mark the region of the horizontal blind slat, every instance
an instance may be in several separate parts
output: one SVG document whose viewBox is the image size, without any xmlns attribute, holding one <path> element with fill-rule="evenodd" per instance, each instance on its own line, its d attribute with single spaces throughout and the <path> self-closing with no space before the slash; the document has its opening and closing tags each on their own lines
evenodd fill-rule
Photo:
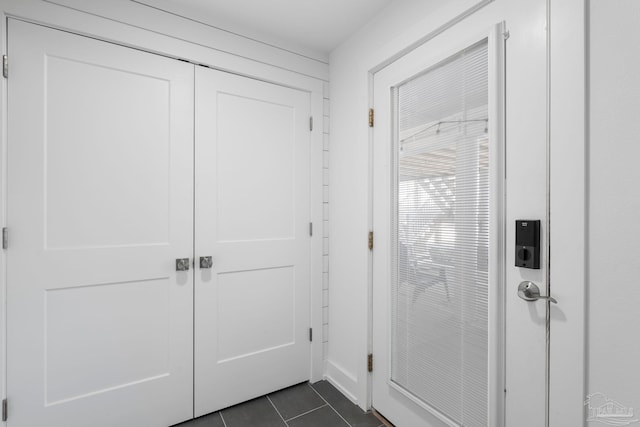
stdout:
<svg viewBox="0 0 640 427">
<path fill-rule="evenodd" d="M 488 254 L 489 146 L 487 137 L 488 119 L 488 76 L 487 45 L 486 41 L 458 54 L 397 88 L 398 104 L 394 106 L 397 117 L 396 142 L 394 149 L 395 166 L 393 203 L 395 207 L 393 229 L 394 235 L 392 252 L 393 272 L 391 291 L 392 315 L 391 380 L 462 426 L 486 426 L 487 403 L 488 303 Z"/>
</svg>

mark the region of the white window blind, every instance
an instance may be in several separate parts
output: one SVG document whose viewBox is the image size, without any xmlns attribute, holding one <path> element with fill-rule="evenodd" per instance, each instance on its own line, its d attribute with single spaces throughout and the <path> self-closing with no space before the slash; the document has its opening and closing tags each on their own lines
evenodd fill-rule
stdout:
<svg viewBox="0 0 640 427">
<path fill-rule="evenodd" d="M 391 380 L 419 400 L 460 426 L 486 426 L 488 401 L 488 272 L 489 216 L 488 71 L 487 42 L 483 41 L 463 51 L 394 89 L 395 111 L 394 175 L 392 241 L 392 283 Z"/>
</svg>

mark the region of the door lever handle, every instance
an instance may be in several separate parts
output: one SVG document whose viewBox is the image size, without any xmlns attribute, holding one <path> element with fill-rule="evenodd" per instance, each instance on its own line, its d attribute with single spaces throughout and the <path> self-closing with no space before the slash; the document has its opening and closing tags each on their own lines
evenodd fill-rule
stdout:
<svg viewBox="0 0 640 427">
<path fill-rule="evenodd" d="M 518 296 L 522 299 L 526 301 L 536 301 L 539 299 L 546 299 L 553 303 L 557 304 L 557 300 L 550 296 L 541 296 L 539 288 L 536 284 L 530 281 L 524 281 L 519 284 L 518 289 Z"/>
</svg>

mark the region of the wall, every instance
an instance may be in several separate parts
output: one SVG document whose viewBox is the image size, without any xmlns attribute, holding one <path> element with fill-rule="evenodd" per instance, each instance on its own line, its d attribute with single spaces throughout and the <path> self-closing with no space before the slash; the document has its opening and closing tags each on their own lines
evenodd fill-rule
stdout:
<svg viewBox="0 0 640 427">
<path fill-rule="evenodd" d="M 639 418 L 637 412 L 640 407 L 640 371 L 637 367 L 640 350 L 637 328 L 640 323 L 638 276 L 640 278 L 640 250 L 636 242 L 640 233 L 640 224 L 637 218 L 640 211 L 640 198 L 638 194 L 640 146 L 638 142 L 640 102 L 640 57 L 638 53 L 640 42 L 640 3 L 633 0 L 621 0 L 614 2 L 602 0 L 590 0 L 589 5 L 588 111 L 589 133 L 587 164 L 588 177 L 587 192 L 588 226 L 587 271 L 588 282 L 587 317 L 588 330 L 586 347 L 587 373 L 585 395 L 600 393 L 600 403 L 593 401 L 592 408 L 602 403 L 602 396 L 618 402 L 626 408 L 635 408 L 634 420 Z"/>
<path fill-rule="evenodd" d="M 330 255 L 329 333 L 331 337 L 325 371 L 326 377 L 362 408 L 370 406 L 369 386 L 370 378 L 366 368 L 366 357 L 371 345 L 369 325 L 370 305 L 371 258 L 367 246 L 367 235 L 372 223 L 371 211 L 370 130 L 367 125 L 367 115 L 371 100 L 371 85 L 370 74 L 417 46 L 442 26 L 475 6 L 479 8 L 458 24 L 457 33 L 469 32 L 464 37 L 472 37 L 504 20 L 511 35 L 507 44 L 507 115 L 512 121 L 507 125 L 508 157 L 514 182 L 525 183 L 521 188 L 512 187 L 506 191 L 531 195 L 507 207 L 509 225 L 515 217 L 545 219 L 545 145 L 546 99 L 545 95 L 546 67 L 546 1 L 521 3 L 504 0 L 490 2 L 464 1 L 425 2 L 418 0 L 394 2 L 351 38 L 332 52 L 330 59 L 331 101 L 332 122 L 331 127 L 330 177 L 332 184 L 330 199 L 331 230 Z M 544 308 L 542 314 L 525 310 L 513 289 L 522 280 L 533 280 L 544 283 L 545 270 L 523 272 L 513 268 L 513 258 L 508 258 L 508 283 L 512 284 L 507 295 L 507 310 L 511 307 L 513 326 L 509 332 L 514 338 L 519 328 L 529 328 L 537 334 L 532 338 L 537 350 L 515 361 L 511 368 L 517 372 L 528 371 L 524 366 L 532 364 L 538 368 L 522 381 L 522 386 L 512 388 L 512 402 L 524 402 L 530 394 L 537 396 L 535 406 L 517 405 L 521 416 L 533 425 L 540 425 L 540 412 L 544 417 Z M 511 227 L 507 227 L 507 240 L 513 239 Z M 531 322 L 534 316 L 543 322 Z"/>
<path fill-rule="evenodd" d="M 329 250 L 330 228 L 330 220 L 329 216 L 330 210 L 329 200 L 330 180 L 330 150 L 330 87 L 329 83 L 325 83 L 323 93 L 323 180 L 323 208 L 322 217 L 323 221 L 322 226 L 323 233 L 322 284 L 322 359 L 324 362 L 328 357 L 329 338 Z"/>
</svg>

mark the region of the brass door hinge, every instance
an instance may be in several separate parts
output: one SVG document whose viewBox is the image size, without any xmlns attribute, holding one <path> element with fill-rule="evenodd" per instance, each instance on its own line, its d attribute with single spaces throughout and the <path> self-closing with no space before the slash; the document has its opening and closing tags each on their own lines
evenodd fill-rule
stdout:
<svg viewBox="0 0 640 427">
<path fill-rule="evenodd" d="M 372 372 L 373 370 L 373 356 L 372 354 L 368 354 L 367 359 L 367 366 L 368 372 Z"/>
<path fill-rule="evenodd" d="M 370 231 L 368 235 L 368 246 L 369 250 L 372 250 L 374 246 L 374 236 L 373 231 Z"/>
<path fill-rule="evenodd" d="M 368 124 L 369 122 L 369 127 L 374 127 L 374 110 L 375 109 L 371 108 L 369 110 L 369 117 Z"/>
</svg>

